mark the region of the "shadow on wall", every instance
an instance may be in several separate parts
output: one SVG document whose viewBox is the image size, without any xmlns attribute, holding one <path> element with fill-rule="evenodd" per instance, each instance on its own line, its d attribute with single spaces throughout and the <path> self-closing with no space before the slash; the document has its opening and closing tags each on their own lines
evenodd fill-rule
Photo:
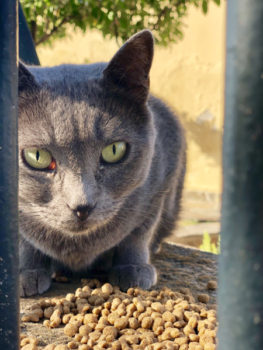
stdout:
<svg viewBox="0 0 263 350">
<path fill-rule="evenodd" d="M 181 113 L 181 120 L 184 127 L 187 135 L 187 139 L 192 141 L 196 143 L 199 147 L 201 152 L 203 152 L 207 157 L 209 161 L 216 165 L 220 167 L 221 165 L 221 154 L 219 151 L 222 146 L 222 138 L 223 134 L 221 130 L 215 128 L 211 121 L 207 120 L 202 120 L 198 117 L 196 120 L 190 119 L 192 118 L 187 117 L 186 113 Z M 209 112 L 204 112 L 203 116 L 208 113 Z"/>
</svg>

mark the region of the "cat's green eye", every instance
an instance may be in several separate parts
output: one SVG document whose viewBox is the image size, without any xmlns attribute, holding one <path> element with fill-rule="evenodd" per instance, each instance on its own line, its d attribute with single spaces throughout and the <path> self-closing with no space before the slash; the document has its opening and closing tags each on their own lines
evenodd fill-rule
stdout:
<svg viewBox="0 0 263 350">
<path fill-rule="evenodd" d="M 30 148 L 24 149 L 23 153 L 24 159 L 29 166 L 36 169 L 48 169 L 53 170 L 54 168 L 53 161 L 51 153 L 46 150 L 32 147 L 33 148 Z"/>
<path fill-rule="evenodd" d="M 127 148 L 127 146 L 125 142 L 120 142 L 115 142 L 105 147 L 102 151 L 102 159 L 107 163 L 115 163 L 121 160 L 124 156 L 126 152 Z"/>
</svg>

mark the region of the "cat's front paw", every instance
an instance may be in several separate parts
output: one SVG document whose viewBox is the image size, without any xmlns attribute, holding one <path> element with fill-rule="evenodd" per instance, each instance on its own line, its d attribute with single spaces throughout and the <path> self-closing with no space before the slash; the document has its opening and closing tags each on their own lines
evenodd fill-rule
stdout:
<svg viewBox="0 0 263 350">
<path fill-rule="evenodd" d="M 130 264 L 128 265 L 118 265 L 113 267 L 110 272 L 109 276 L 110 282 L 114 285 L 118 285 L 121 289 L 121 290 L 125 291 L 131 287 L 139 287 L 143 289 L 148 289 L 157 282 L 157 275 L 156 270 L 153 265 L 147 264 L 136 265 L 134 264 Z"/>
<path fill-rule="evenodd" d="M 45 269 L 29 269 L 25 270 L 20 271 L 20 296 L 23 297 L 27 297 L 43 293 L 49 289 L 51 284 L 51 278 L 48 273 Z"/>
</svg>

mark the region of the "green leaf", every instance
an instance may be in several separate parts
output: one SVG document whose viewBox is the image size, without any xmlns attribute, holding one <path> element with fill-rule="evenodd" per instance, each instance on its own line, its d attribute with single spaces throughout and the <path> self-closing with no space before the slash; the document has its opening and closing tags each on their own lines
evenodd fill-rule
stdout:
<svg viewBox="0 0 263 350">
<path fill-rule="evenodd" d="M 203 13 L 207 13 L 209 1 L 212 1 L 220 6 L 221 0 L 182 0 L 178 1 L 170 0 L 98 0 L 66 0 L 20 0 L 22 6 L 28 23 L 34 23 L 34 37 L 36 43 L 51 42 L 57 38 L 65 36 L 67 32 L 67 25 L 70 24 L 75 28 L 79 28 L 84 31 L 90 28 L 95 28 L 100 30 L 104 36 L 124 40 L 136 32 L 144 28 L 152 30 L 156 38 L 156 42 L 162 45 L 166 45 L 170 42 L 176 42 L 183 37 L 184 24 L 183 20 L 188 13 L 190 6 L 195 6 L 203 11 Z"/>
<path fill-rule="evenodd" d="M 203 0 L 202 3 L 202 10 L 205 15 L 208 11 L 208 5 L 207 0 Z"/>
</svg>

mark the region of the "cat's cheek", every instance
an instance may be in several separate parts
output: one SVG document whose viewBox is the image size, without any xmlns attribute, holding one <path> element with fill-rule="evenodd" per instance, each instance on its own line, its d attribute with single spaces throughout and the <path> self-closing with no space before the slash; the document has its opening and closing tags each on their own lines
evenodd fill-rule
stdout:
<svg viewBox="0 0 263 350">
<path fill-rule="evenodd" d="M 41 197 L 41 201 L 46 204 L 52 201 L 53 200 L 53 196 L 51 192 L 49 191 L 44 191 Z"/>
</svg>

